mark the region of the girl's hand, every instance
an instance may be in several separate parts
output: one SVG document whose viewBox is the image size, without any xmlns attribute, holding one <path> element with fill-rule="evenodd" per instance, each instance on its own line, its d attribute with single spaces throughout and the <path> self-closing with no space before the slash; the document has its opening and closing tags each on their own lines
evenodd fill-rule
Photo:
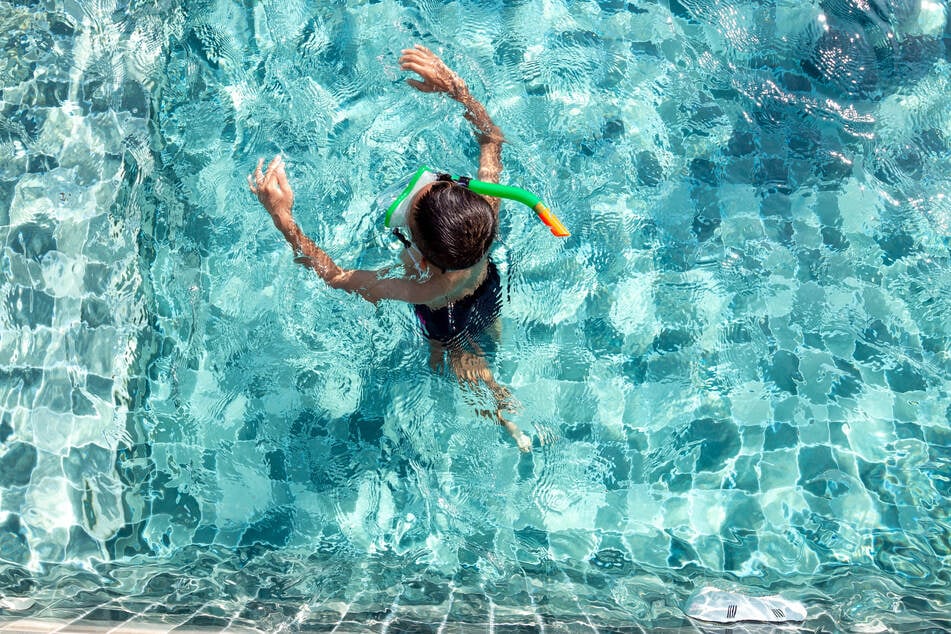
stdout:
<svg viewBox="0 0 951 634">
<path fill-rule="evenodd" d="M 402 69 L 408 71 L 417 73 L 423 80 L 409 79 L 406 82 L 422 92 L 445 92 L 457 100 L 466 88 L 465 82 L 454 72 L 435 54 L 424 46 L 417 44 L 411 49 L 403 50 L 399 62 Z"/>
<path fill-rule="evenodd" d="M 286 216 L 290 218 L 294 195 L 286 176 L 284 163 L 282 158 L 279 154 L 270 163 L 265 173 L 261 173 L 264 159 L 260 159 L 256 169 L 253 174 L 248 176 L 248 181 L 250 189 L 273 218 Z"/>
</svg>

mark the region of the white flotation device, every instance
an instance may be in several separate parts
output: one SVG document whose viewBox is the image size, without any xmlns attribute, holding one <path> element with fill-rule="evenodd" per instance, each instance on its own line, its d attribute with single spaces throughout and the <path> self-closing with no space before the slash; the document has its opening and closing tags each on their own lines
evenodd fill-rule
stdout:
<svg viewBox="0 0 951 634">
<path fill-rule="evenodd" d="M 777 596 L 750 596 L 736 592 L 732 592 L 713 587 L 705 587 L 695 592 L 688 600 L 684 611 L 690 618 L 711 623 L 734 623 L 741 622 L 774 623 L 800 622 L 806 620 L 807 614 L 804 604 Z"/>
</svg>

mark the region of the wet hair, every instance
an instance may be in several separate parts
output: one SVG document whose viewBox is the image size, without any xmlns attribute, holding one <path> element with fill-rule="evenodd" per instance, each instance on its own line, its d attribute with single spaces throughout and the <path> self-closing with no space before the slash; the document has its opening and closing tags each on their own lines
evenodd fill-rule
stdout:
<svg viewBox="0 0 951 634">
<path fill-rule="evenodd" d="M 495 238 L 497 227 L 497 216 L 485 198 L 454 182 L 439 180 L 414 201 L 416 230 L 413 236 L 421 252 L 431 263 L 445 271 L 469 268 L 479 262 L 486 254 Z"/>
</svg>

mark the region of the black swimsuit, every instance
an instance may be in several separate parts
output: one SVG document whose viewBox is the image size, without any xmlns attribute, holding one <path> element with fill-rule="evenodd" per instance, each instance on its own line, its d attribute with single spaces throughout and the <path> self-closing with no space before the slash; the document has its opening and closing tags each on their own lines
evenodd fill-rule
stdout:
<svg viewBox="0 0 951 634">
<path fill-rule="evenodd" d="M 437 341 L 448 347 L 458 347 L 464 345 L 469 338 L 474 338 L 494 322 L 500 313 L 502 303 L 500 277 L 497 268 L 491 260 L 487 262 L 487 269 L 485 279 L 473 293 L 436 310 L 421 304 L 415 305 L 415 311 L 425 335 L 430 339 Z"/>
</svg>

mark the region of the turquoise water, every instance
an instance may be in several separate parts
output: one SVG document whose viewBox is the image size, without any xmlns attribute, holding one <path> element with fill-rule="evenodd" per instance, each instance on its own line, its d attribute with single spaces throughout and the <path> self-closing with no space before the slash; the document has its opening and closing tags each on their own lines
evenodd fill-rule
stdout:
<svg viewBox="0 0 951 634">
<path fill-rule="evenodd" d="M 951 379 L 951 201 L 951 64 L 947 2 L 930 1 L 410 2 L 343 3 L 113 2 L 0 2 L 0 269 L 0 630 L 26 618 L 242 628 L 439 631 L 452 624 L 563 630 L 688 627 L 683 600 L 704 584 L 799 599 L 810 608 L 805 630 L 949 630 Z M 503 179 L 541 194 L 574 234 L 560 242 L 521 209 L 506 204 L 495 251 L 506 291 L 501 340 L 489 361 L 521 405 L 512 419 L 536 440 L 532 454 L 522 456 L 503 432 L 475 414 L 488 395 L 467 392 L 427 366 L 425 344 L 406 305 L 374 305 L 329 288 L 298 266 L 243 180 L 259 158 L 283 152 L 297 195 L 296 215 L 305 231 L 344 265 L 377 267 L 394 261 L 398 248 L 368 211 L 379 189 L 423 163 L 472 174 L 478 156 L 457 104 L 407 87 L 396 62 L 400 49 L 418 41 L 437 51 L 467 79 L 506 135 Z"/>
</svg>

